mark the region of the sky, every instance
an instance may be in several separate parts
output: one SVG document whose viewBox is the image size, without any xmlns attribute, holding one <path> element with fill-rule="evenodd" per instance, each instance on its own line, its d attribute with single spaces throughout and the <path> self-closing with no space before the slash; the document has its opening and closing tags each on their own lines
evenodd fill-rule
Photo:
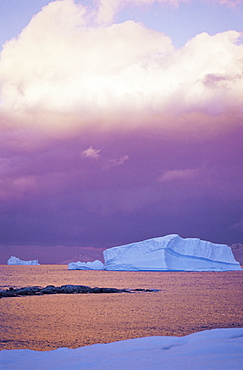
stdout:
<svg viewBox="0 0 243 370">
<path fill-rule="evenodd" d="M 39 259 L 39 263 L 58 263 L 72 259 L 77 255 L 98 256 L 106 248 L 174 233 L 184 237 L 193 237 L 224 244 L 243 243 L 243 161 L 242 150 L 243 128 L 243 0 L 98 0 L 82 1 L 74 0 L 0 0 L 0 247 L 0 263 L 5 263 L 11 255 L 24 259 Z"/>
</svg>

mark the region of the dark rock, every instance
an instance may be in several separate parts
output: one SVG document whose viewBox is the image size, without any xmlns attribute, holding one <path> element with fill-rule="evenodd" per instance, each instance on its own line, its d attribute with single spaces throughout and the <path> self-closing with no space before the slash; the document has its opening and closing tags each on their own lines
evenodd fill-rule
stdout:
<svg viewBox="0 0 243 370">
<path fill-rule="evenodd" d="M 67 294 L 74 293 L 76 289 L 75 286 L 71 285 L 64 285 L 62 286 L 61 287 L 61 292 L 65 294 Z"/>
<path fill-rule="evenodd" d="M 40 289 L 40 293 L 43 294 L 53 294 L 57 293 L 57 289 L 56 287 L 52 285 L 49 285 L 44 288 Z"/>
<path fill-rule="evenodd" d="M 17 296 L 15 292 L 14 291 L 6 290 L 1 290 L 0 293 L 0 297 L 13 297 Z"/>
<path fill-rule="evenodd" d="M 47 285 L 46 287 L 42 288 L 38 286 L 26 287 L 18 288 L 14 289 L 12 287 L 6 290 L 0 290 L 0 298 L 5 297 L 10 297 L 25 296 L 32 295 L 55 294 L 83 294 L 92 293 L 97 294 L 106 293 L 110 294 L 111 293 L 120 293 L 124 292 L 128 293 L 137 292 L 155 292 L 159 290 L 153 289 L 128 289 L 106 288 L 102 288 L 96 287 L 92 288 L 87 286 L 80 285 L 76 285 L 66 284 L 68 285 L 63 285 L 59 287 L 55 287 L 54 285 Z"/>
<path fill-rule="evenodd" d="M 24 288 L 16 289 L 13 291 L 18 295 L 32 295 L 36 293 L 36 292 L 40 290 L 40 288 L 38 287 L 22 287 Z"/>
<path fill-rule="evenodd" d="M 90 293 L 118 293 L 127 292 L 127 290 L 125 289 L 109 288 L 102 288 L 94 287 L 96 288 L 92 288 Z"/>
<path fill-rule="evenodd" d="M 121 289 L 113 288 L 102 288 L 102 293 L 120 293 L 123 291 Z"/>
<path fill-rule="evenodd" d="M 161 290 L 157 289 L 147 289 L 135 288 L 137 289 L 133 289 L 132 291 L 137 292 L 156 292 Z"/>
<path fill-rule="evenodd" d="M 93 289 L 87 286 L 85 286 L 79 285 L 81 286 L 77 286 L 76 291 L 76 293 L 83 294 L 90 293 L 92 290 Z"/>
<path fill-rule="evenodd" d="M 91 289 L 90 293 L 102 293 L 102 289 L 97 287 L 95 287 Z"/>
</svg>

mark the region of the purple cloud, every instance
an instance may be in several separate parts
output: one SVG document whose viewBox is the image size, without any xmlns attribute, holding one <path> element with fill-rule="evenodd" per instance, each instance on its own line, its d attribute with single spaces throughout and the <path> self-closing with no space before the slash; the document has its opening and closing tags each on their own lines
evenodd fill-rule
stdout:
<svg viewBox="0 0 243 370">
<path fill-rule="evenodd" d="M 112 246 L 175 232 L 184 237 L 199 237 L 206 240 L 231 244 L 241 242 L 243 237 L 242 220 L 243 179 L 242 168 L 242 98 L 243 94 L 242 65 L 243 52 L 240 32 L 230 31 L 211 36 L 205 33 L 196 36 L 177 51 L 168 37 L 161 33 L 150 30 L 132 21 L 100 27 L 92 23 L 92 14 L 85 12 L 84 7 L 68 0 L 50 4 L 34 17 L 18 38 L 6 43 L 1 55 L 0 68 L 1 95 L 0 117 L 0 244 L 3 250 L 1 263 L 5 263 L 10 252 L 23 259 L 39 259 L 41 263 L 60 262 L 78 254 L 80 250 L 93 248 L 98 251 Z"/>
</svg>

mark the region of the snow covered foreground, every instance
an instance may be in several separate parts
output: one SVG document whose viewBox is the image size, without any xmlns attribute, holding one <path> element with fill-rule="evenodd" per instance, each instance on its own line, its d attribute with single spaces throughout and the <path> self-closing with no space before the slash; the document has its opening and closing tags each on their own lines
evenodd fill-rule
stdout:
<svg viewBox="0 0 243 370">
<path fill-rule="evenodd" d="M 201 240 L 197 238 L 182 238 L 176 234 L 172 234 L 166 236 L 155 238 L 107 249 L 103 252 L 105 264 L 99 261 L 89 262 L 77 262 L 69 263 L 68 269 L 88 269 L 92 270 L 99 269 L 103 269 L 111 271 L 228 271 L 241 270 L 241 266 L 235 259 L 230 247 L 223 244 L 217 244 L 210 242 Z"/>
<path fill-rule="evenodd" d="M 216 329 L 195 333 L 187 336 L 181 337 L 158 336 L 133 339 L 106 344 L 97 344 L 75 349 L 61 348 L 56 350 L 43 352 L 28 350 L 4 350 L 0 352 L 0 361 L 2 370 L 20 369 L 25 370 L 35 369 L 38 370 L 46 369 L 50 370 L 75 369 L 124 370 L 154 370 L 163 369 L 167 370 L 174 369 L 179 370 L 183 369 L 212 370 L 218 369 L 223 370 L 241 370 L 243 361 L 243 328 L 232 328 L 228 329 Z"/>
</svg>

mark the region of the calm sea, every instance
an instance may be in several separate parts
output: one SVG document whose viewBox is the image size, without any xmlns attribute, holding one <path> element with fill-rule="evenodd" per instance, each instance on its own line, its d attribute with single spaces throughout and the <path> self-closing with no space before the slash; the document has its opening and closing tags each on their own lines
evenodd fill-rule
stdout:
<svg viewBox="0 0 243 370">
<path fill-rule="evenodd" d="M 243 327 L 243 271 L 229 272 L 128 272 L 67 270 L 67 266 L 59 265 L 24 266 L 14 266 L 0 265 L 1 287 L 45 286 L 51 284 L 58 286 L 66 284 L 76 284 L 103 287 L 130 288 L 156 288 L 162 291 L 154 292 L 107 294 L 65 295 L 50 295 L 9 298 L 0 299 L 1 340 L 0 349 L 8 349 L 27 348 L 37 350 L 49 350 L 61 347 L 75 348 L 96 343 L 105 343 L 138 337 L 164 335 L 177 336 L 186 335 L 197 331 L 215 328 L 234 327 Z"/>
</svg>

